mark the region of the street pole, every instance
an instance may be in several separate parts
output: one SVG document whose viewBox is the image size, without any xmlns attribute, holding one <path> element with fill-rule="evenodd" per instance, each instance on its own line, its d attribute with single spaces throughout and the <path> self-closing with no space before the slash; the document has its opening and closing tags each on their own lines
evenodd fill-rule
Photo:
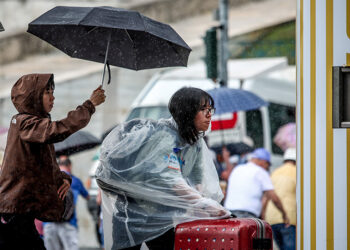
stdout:
<svg viewBox="0 0 350 250">
<path fill-rule="evenodd" d="M 229 57 L 228 46 L 228 0 L 220 0 L 219 7 L 220 27 L 220 31 L 219 52 L 219 75 L 220 83 L 221 87 L 227 86 L 228 77 L 227 66 L 227 62 Z"/>
</svg>

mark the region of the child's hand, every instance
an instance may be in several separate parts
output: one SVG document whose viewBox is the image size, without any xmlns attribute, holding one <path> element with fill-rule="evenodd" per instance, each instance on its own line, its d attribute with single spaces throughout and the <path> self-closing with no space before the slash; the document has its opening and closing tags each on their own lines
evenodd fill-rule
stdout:
<svg viewBox="0 0 350 250">
<path fill-rule="evenodd" d="M 106 92 L 103 90 L 101 85 L 96 89 L 95 89 L 91 95 L 90 100 L 94 106 L 97 106 L 104 102 L 106 97 L 104 93 Z"/>
<path fill-rule="evenodd" d="M 64 179 L 63 178 L 63 183 L 58 190 L 58 195 L 61 200 L 63 200 L 65 197 L 70 187 L 70 184 L 68 180 Z"/>
</svg>

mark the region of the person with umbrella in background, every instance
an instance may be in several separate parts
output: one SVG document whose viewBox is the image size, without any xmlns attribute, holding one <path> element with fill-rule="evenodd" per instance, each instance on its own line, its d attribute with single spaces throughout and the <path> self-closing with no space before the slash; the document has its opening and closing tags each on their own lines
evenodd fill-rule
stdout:
<svg viewBox="0 0 350 250">
<path fill-rule="evenodd" d="M 63 155 L 59 157 L 58 164 L 61 170 L 70 175 L 72 179 L 71 188 L 73 195 L 74 199 L 74 212 L 71 218 L 67 221 L 61 222 L 44 223 L 44 239 L 45 247 L 49 250 L 78 250 L 78 227 L 77 220 L 76 211 L 75 207 L 79 196 L 80 195 L 87 200 L 89 200 L 89 195 L 82 182 L 80 179 L 72 174 L 72 163 L 68 156 Z"/>
<path fill-rule="evenodd" d="M 221 180 L 227 181 L 233 169 L 236 165 L 244 164 L 248 162 L 247 158 L 248 154 L 252 152 L 254 148 L 245 143 L 241 142 L 238 143 L 235 143 L 224 146 L 222 148 L 220 156 L 222 160 L 225 165 L 225 167 L 220 176 Z M 250 144 L 253 146 L 253 143 Z M 248 140 L 246 140 L 247 142 L 248 144 Z"/>
<path fill-rule="evenodd" d="M 101 140 L 89 132 L 80 130 L 70 136 L 63 141 L 54 144 L 55 148 L 56 156 L 57 158 L 68 156 L 88 150 L 97 146 L 101 144 Z M 93 176 L 95 175 L 95 170 L 93 173 L 89 173 L 89 178 L 86 184 L 86 188 L 88 189 L 89 197 L 87 204 L 89 210 L 95 223 L 96 230 L 98 230 L 99 210 L 98 211 L 99 206 L 97 206 L 96 201 L 97 190 L 94 192 L 90 187 L 96 187 L 97 188 L 97 184 Z M 96 233 L 98 241 L 100 242 L 99 234 Z M 98 155 L 93 157 L 97 162 L 98 158 Z"/>
<path fill-rule="evenodd" d="M 11 99 L 18 112 L 11 120 L 3 163 L 1 167 L 0 182 L 0 249 L 45 249 L 43 242 L 35 228 L 34 219 L 36 218 L 42 221 L 61 221 L 64 214 L 64 199 L 70 187 L 71 178 L 68 174 L 61 172 L 57 164 L 53 143 L 61 141 L 88 124 L 92 115 L 95 111 L 95 107 L 104 102 L 105 98 L 104 91 L 100 87 L 94 90 L 90 98 L 74 110 L 69 112 L 66 118 L 56 121 L 52 121 L 49 113 L 52 109 L 54 104 L 53 92 L 55 87 L 53 74 L 29 74 L 21 77 L 11 89 Z"/>
</svg>

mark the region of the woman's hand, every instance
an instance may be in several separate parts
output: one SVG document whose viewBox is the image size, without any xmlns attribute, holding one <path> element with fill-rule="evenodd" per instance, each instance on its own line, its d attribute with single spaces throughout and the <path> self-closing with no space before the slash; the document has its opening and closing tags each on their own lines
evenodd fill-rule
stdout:
<svg viewBox="0 0 350 250">
<path fill-rule="evenodd" d="M 225 218 L 230 216 L 231 214 L 230 212 L 222 207 L 216 207 L 210 206 L 205 209 L 210 215 L 210 216 L 217 217 L 225 217 Z"/>
<path fill-rule="evenodd" d="M 70 184 L 68 180 L 67 179 L 63 179 L 63 183 L 58 190 L 58 192 L 57 192 L 60 199 L 63 200 L 65 197 L 70 187 Z"/>
</svg>

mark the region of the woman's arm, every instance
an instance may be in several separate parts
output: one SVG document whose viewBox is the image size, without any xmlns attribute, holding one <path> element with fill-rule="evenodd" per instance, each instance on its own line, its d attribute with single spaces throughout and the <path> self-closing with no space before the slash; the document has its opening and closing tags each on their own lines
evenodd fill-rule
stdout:
<svg viewBox="0 0 350 250">
<path fill-rule="evenodd" d="M 199 192 L 187 184 L 185 180 L 182 181 L 184 182 L 178 182 L 173 186 L 173 190 L 174 190 L 180 199 L 186 200 L 186 202 L 193 206 L 193 208 L 199 209 L 209 213 L 210 216 L 230 216 L 230 212 L 228 211 L 218 203 L 215 201 L 211 199 L 203 197 Z"/>
</svg>

